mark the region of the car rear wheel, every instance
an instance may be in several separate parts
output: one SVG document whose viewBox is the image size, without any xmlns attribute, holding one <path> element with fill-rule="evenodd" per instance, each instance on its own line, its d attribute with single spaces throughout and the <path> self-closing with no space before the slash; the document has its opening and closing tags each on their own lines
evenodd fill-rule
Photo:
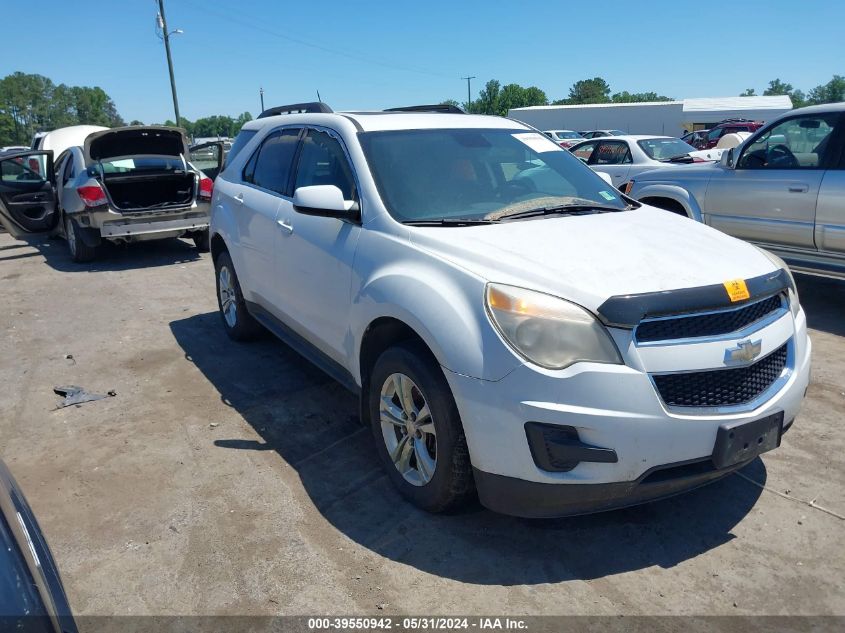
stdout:
<svg viewBox="0 0 845 633">
<path fill-rule="evenodd" d="M 432 512 L 440 512 L 460 507 L 472 496 L 474 489 L 470 460 L 461 422 L 453 397 L 441 369 L 425 347 L 418 343 L 403 343 L 385 351 L 376 362 L 369 381 L 369 407 L 372 430 L 380 457 L 390 479 L 404 497 L 422 509 Z"/>
<path fill-rule="evenodd" d="M 80 233 L 81 230 L 76 221 L 66 215 L 64 217 L 64 227 L 65 235 L 71 256 L 73 261 L 81 263 L 91 261 L 96 257 L 97 251 L 96 247 L 88 246 L 82 239 Z"/>
<path fill-rule="evenodd" d="M 238 341 L 254 340 L 261 332 L 261 327 L 248 311 L 240 287 L 231 258 L 227 252 L 222 252 L 215 261 L 215 270 L 218 304 L 224 327 L 228 336 L 232 339 Z"/>
<path fill-rule="evenodd" d="M 210 251 L 210 232 L 208 228 L 204 230 L 193 234 L 193 240 L 198 251 L 204 253 Z"/>
</svg>

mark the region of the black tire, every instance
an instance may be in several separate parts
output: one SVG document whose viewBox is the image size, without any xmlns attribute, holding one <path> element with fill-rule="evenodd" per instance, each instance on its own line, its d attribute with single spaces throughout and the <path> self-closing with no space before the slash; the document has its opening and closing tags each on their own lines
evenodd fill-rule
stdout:
<svg viewBox="0 0 845 633">
<path fill-rule="evenodd" d="M 81 233 L 82 229 L 75 220 L 65 214 L 64 219 L 64 228 L 65 236 L 69 249 L 73 261 L 79 263 L 89 262 L 95 259 L 97 252 L 97 247 L 93 247 L 86 244 L 81 238 Z"/>
<path fill-rule="evenodd" d="M 215 261 L 215 272 L 218 306 L 225 331 L 232 340 L 239 341 L 247 341 L 256 339 L 262 332 L 262 328 L 247 310 L 238 279 L 229 252 L 222 252 Z M 233 308 L 230 314 L 234 317 L 228 321 L 224 308 L 221 290 L 221 274 L 226 270 L 230 276 L 230 286 L 233 290 L 233 306 L 227 306 L 227 310 Z"/>
<path fill-rule="evenodd" d="M 210 232 L 208 228 L 204 230 L 193 234 L 193 240 L 198 251 L 202 253 L 210 252 Z"/>
<path fill-rule="evenodd" d="M 475 490 L 470 459 L 460 417 L 450 389 L 441 369 L 427 348 L 419 342 L 405 342 L 388 349 L 378 358 L 370 375 L 368 397 L 369 415 L 378 453 L 389 478 L 404 497 L 418 507 L 430 512 L 440 512 L 457 509 L 467 503 L 474 495 Z M 413 485 L 400 473 L 390 456 L 382 431 L 380 416 L 380 405 L 382 388 L 391 375 L 396 373 L 404 374 L 416 384 L 429 407 L 436 434 L 436 466 L 430 480 L 423 485 Z"/>
</svg>

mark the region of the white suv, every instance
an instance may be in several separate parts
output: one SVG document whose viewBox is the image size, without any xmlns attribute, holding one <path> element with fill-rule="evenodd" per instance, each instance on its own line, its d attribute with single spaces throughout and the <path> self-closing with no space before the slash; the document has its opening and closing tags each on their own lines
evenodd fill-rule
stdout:
<svg viewBox="0 0 845 633">
<path fill-rule="evenodd" d="M 608 509 L 667 496 L 718 479 L 776 446 L 798 412 L 810 375 L 810 343 L 792 277 L 778 258 L 704 225 L 627 199 L 556 143 L 526 125 L 504 118 L 421 111 L 334 113 L 324 104 L 296 104 L 297 114 L 269 115 L 245 124 L 214 187 L 211 234 L 222 323 L 233 340 L 248 339 L 266 327 L 360 396 L 362 421 L 370 426 L 389 477 L 408 500 L 432 512 L 452 508 L 475 493 L 492 510 L 524 516 L 555 516 Z"/>
</svg>

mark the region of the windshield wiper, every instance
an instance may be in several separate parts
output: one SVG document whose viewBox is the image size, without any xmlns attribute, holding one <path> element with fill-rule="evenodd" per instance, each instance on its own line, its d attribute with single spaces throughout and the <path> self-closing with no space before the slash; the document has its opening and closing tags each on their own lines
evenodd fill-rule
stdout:
<svg viewBox="0 0 845 633">
<path fill-rule="evenodd" d="M 618 212 L 633 208 L 630 204 L 623 208 L 613 207 L 594 203 L 584 204 L 578 203 L 574 204 L 547 206 L 509 213 L 498 216 L 497 220 L 525 219 L 524 218 L 552 215 L 579 215 Z"/>
<path fill-rule="evenodd" d="M 492 224 L 494 220 L 479 218 L 437 218 L 439 219 L 421 220 L 416 220 L 402 221 L 403 224 L 411 226 L 466 226 L 488 224 Z"/>
<path fill-rule="evenodd" d="M 664 159 L 659 162 L 678 163 L 694 163 L 694 158 L 688 154 L 683 154 Z"/>
</svg>

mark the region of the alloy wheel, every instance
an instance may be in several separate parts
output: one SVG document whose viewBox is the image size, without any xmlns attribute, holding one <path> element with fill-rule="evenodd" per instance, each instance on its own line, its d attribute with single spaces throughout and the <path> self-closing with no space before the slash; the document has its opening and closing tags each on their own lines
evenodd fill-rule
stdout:
<svg viewBox="0 0 845 633">
<path fill-rule="evenodd" d="M 393 373 L 385 381 L 381 390 L 379 410 L 382 434 L 388 453 L 397 469 L 406 481 L 415 486 L 422 486 L 428 483 L 434 475 L 437 463 L 437 445 L 435 428 L 428 403 L 421 390 L 407 375 L 400 373 Z"/>
<path fill-rule="evenodd" d="M 237 308 L 236 293 L 231 271 L 228 266 L 223 265 L 220 269 L 218 276 L 219 295 L 221 310 L 227 325 L 231 328 L 235 328 L 237 321 Z"/>
</svg>

